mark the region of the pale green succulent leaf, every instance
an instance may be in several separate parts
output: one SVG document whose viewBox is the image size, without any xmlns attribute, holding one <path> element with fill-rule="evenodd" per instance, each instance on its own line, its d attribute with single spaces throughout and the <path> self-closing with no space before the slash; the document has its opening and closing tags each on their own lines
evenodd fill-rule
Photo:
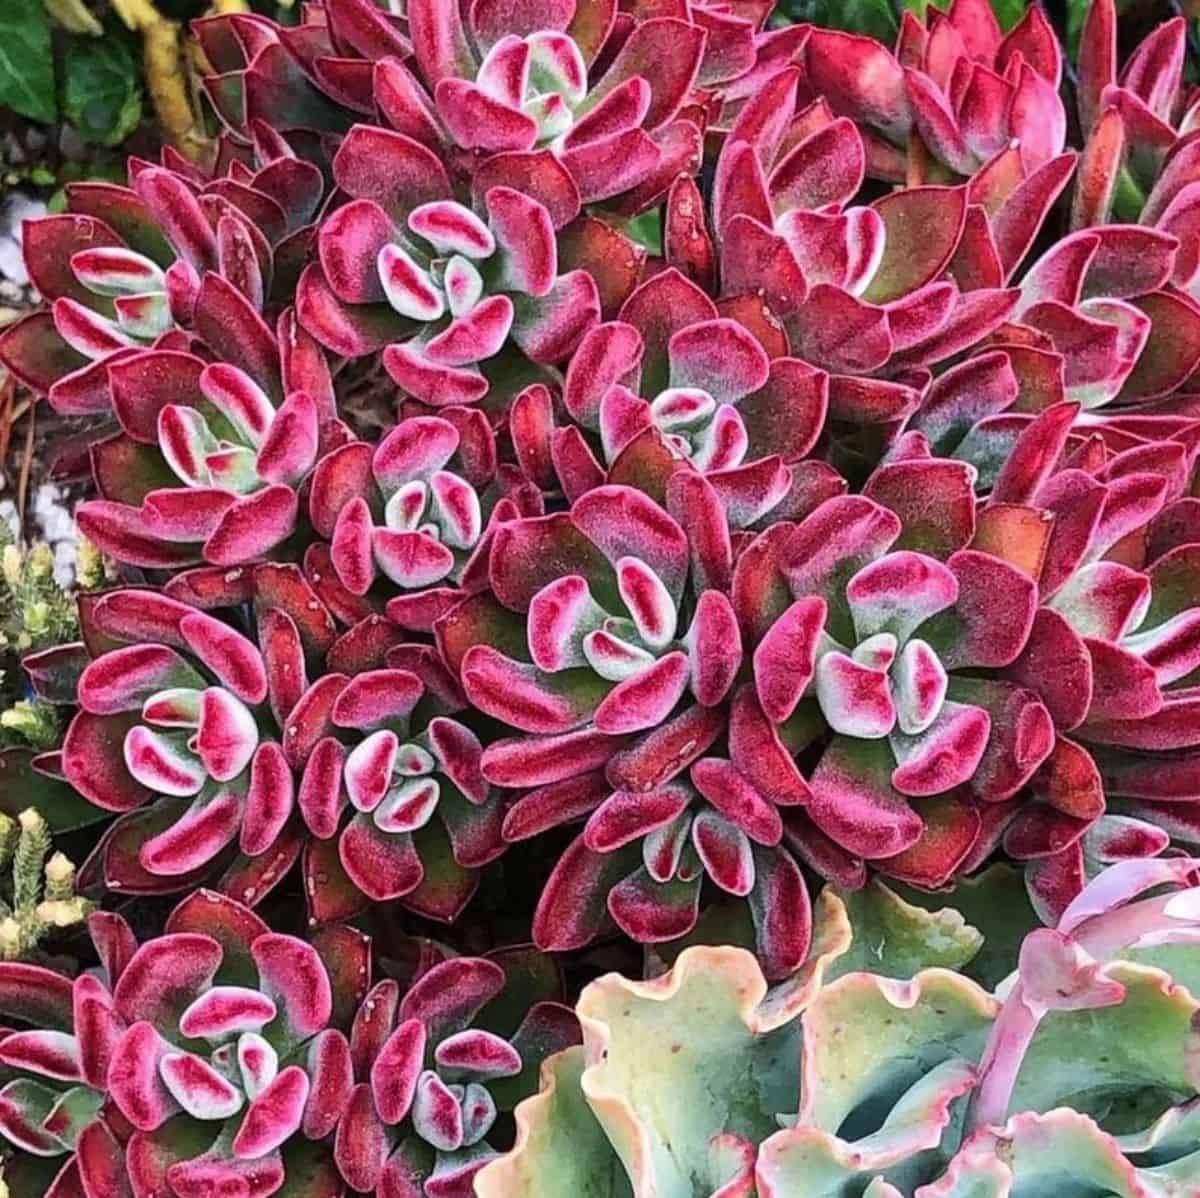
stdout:
<svg viewBox="0 0 1200 1198">
<path fill-rule="evenodd" d="M 976 1081 L 976 1071 L 971 1062 L 955 1057 L 935 1067 L 900 1098 L 877 1130 L 850 1143 L 811 1124 L 778 1132 L 761 1146 L 758 1167 L 759 1198 L 839 1198 L 860 1193 L 869 1182 L 885 1195 L 884 1184 L 905 1195 L 940 1172 L 960 1138 L 964 1098 Z"/>
<path fill-rule="evenodd" d="M 474 1179 L 477 1198 L 508 1198 L 517 1194 L 571 1195 L 575 1198 L 629 1198 L 633 1193 L 623 1165 L 584 1098 L 581 1081 L 585 1066 L 583 1047 L 576 1046 L 546 1059 L 542 1067 L 541 1091 L 516 1107 L 517 1137 L 513 1150 L 483 1167 Z"/>
<path fill-rule="evenodd" d="M 588 1101 L 629 1173 L 636 1198 L 690 1198 L 716 1190 L 719 1181 L 711 1176 L 710 1143 L 715 1135 L 728 1132 L 757 1143 L 773 1130 L 772 1109 L 777 1101 L 797 1088 L 799 1052 L 794 1023 L 760 1034 L 755 1011 L 767 994 L 767 985 L 753 955 L 741 949 L 698 947 L 684 951 L 669 974 L 647 983 L 632 982 L 612 973 L 587 986 L 578 1004 L 589 1067 L 581 1081 Z"/>
<path fill-rule="evenodd" d="M 1105 967 L 1105 974 L 1125 986 L 1126 996 L 1121 1004 L 1089 1010 L 1050 1012 L 1042 1021 L 1022 1061 L 1009 1110 L 1043 1112 L 1066 1105 L 1102 1118 L 1118 1100 L 1149 1090 L 1161 1094 L 1160 1109 L 1200 1090 L 1200 1046 L 1192 1029 L 1200 1004 L 1185 988 L 1174 985 L 1167 974 L 1150 966 L 1118 961 Z"/>
<path fill-rule="evenodd" d="M 918 1198 L 1005 1198 L 1010 1194 L 1028 1198 L 1059 1198 L 1067 1194 L 1111 1195 L 1115 1198 L 1174 1198 L 1188 1191 L 1180 1183 L 1194 1185 L 1200 1176 L 1191 1165 L 1186 1168 L 1190 1176 L 1178 1177 L 1171 1168 L 1138 1169 L 1122 1156 L 1117 1142 L 1087 1116 L 1063 1107 L 1043 1115 L 1029 1112 L 1011 1118 L 1003 1129 L 987 1130 L 972 1138 L 957 1156 L 941 1180 L 920 1190 Z"/>
<path fill-rule="evenodd" d="M 907 901 L 879 880 L 874 880 L 860 891 L 838 891 L 851 924 L 852 940 L 849 951 L 832 964 L 830 973 L 833 978 L 855 971 L 866 971 L 886 977 L 909 979 L 924 968 L 937 967 L 959 969 L 974 957 L 983 944 L 983 935 L 965 920 L 961 912 L 950 906 L 930 910 Z"/>
<path fill-rule="evenodd" d="M 997 1002 L 973 982 L 948 971 L 932 968 L 905 982 L 862 973 L 846 975 L 823 989 L 804 1014 L 805 1052 L 799 1122 L 844 1136 L 856 1134 L 845 1125 L 851 1114 L 869 1130 L 878 1127 L 901 1095 L 932 1069 L 950 1059 L 978 1060 L 997 1009 Z"/>
<path fill-rule="evenodd" d="M 949 909 L 958 911 L 967 923 L 982 935 L 982 946 L 962 967 L 962 972 L 986 988 L 993 988 L 1014 969 L 1020 945 L 1025 935 L 1041 924 L 1029 901 L 1022 870 L 1007 864 L 997 863 L 978 874 L 961 880 L 951 888 L 930 892 L 899 884 L 893 884 L 894 891 L 908 903 L 933 911 Z"/>
</svg>

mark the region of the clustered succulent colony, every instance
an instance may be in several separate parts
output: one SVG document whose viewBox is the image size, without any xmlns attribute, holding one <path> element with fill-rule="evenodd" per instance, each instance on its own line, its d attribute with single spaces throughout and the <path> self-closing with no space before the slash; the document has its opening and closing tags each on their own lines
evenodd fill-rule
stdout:
<svg viewBox="0 0 1200 1198">
<path fill-rule="evenodd" d="M 1037 5 L 1004 34 L 985 0 L 903 15 L 895 48 L 841 30 L 768 25 L 768 0 L 408 0 L 403 15 L 367 0 L 323 0 L 287 26 L 244 12 L 197 21 L 218 138 L 205 161 L 130 159 L 128 184 L 72 183 L 63 212 L 26 224 L 27 269 L 47 304 L 0 335 L 0 362 L 60 412 L 88 418 L 93 497 L 79 509 L 79 527 L 116 565 L 117 584 L 80 596 L 78 641 L 24 659 L 37 698 L 70 718 L 60 749 L 5 754 L 7 779 L 48 797 L 57 831 L 104 825 L 75 882 L 89 896 L 182 896 L 158 937 L 109 910 L 90 915 L 93 968 L 70 980 L 40 964 L 4 967 L 0 1007 L 19 1027 L 0 1042 L 0 1130 L 18 1149 L 13 1175 L 54 1198 L 377 1194 L 389 1198 L 595 1194 L 706 1198 L 1022 1194 L 1053 1183 L 1056 1152 L 1091 1154 L 1099 1193 L 1183 1195 L 1200 1183 L 1199 1075 L 1183 1059 L 1187 957 L 1136 955 L 1195 939 L 1192 852 L 1200 838 L 1200 104 L 1184 83 L 1185 21 L 1167 21 L 1119 65 L 1113 0 L 1091 4 L 1070 85 L 1057 35 Z M 970 889 L 995 858 L 1022 884 L 1004 895 L 1040 920 L 1000 990 L 910 962 L 904 985 L 852 970 L 888 971 L 849 932 L 855 896 Z M 1162 1071 L 1101 1070 L 1087 1101 L 1037 1078 L 1074 1009 L 1153 1019 L 1164 1003 Z M 696 1040 L 663 1076 L 708 1069 L 703 1111 L 622 1091 L 613 1001 Z M 664 982 L 597 981 L 571 1014 L 554 952 L 586 978 L 630 941 Z M 847 1046 L 825 1030 L 847 1018 L 869 1040 L 870 1009 L 903 1043 Z M 259 913 L 302 891 L 305 913 L 280 934 Z M 1071 1051 L 1087 1054 L 1114 1028 L 1091 1021 Z"/>
</svg>

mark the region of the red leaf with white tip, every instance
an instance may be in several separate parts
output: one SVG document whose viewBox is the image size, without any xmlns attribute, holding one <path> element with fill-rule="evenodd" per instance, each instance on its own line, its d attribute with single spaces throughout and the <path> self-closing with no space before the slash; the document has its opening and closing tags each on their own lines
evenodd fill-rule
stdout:
<svg viewBox="0 0 1200 1198">
<path fill-rule="evenodd" d="M 816 652 L 825 623 L 827 603 L 817 596 L 809 596 L 796 601 L 772 624 L 754 651 L 753 664 L 756 693 L 763 710 L 772 721 L 780 723 L 791 715 L 812 678 L 816 662 Z"/>
<path fill-rule="evenodd" d="M 107 1091 L 120 1113 L 139 1131 L 152 1131 L 159 1127 L 181 1108 L 165 1084 L 158 1069 L 161 1059 L 172 1051 L 172 1045 L 162 1038 L 151 1023 L 143 1021 L 132 1024 L 118 1044 L 111 1059 L 107 1080 Z"/>
<path fill-rule="evenodd" d="M 332 997 L 329 978 L 321 959 L 312 946 L 292 936 L 269 933 L 255 940 L 250 949 L 258 968 L 260 990 L 278 1006 L 282 1026 L 275 1031 L 282 1044 L 304 1040 L 325 1028 L 332 1012 Z"/>
<path fill-rule="evenodd" d="M 265 852 L 275 841 L 291 816 L 295 800 L 294 780 L 282 750 L 276 742 L 268 741 L 259 745 L 251 762 L 250 782 L 244 803 L 240 836 L 240 850 L 251 857 Z"/>
<path fill-rule="evenodd" d="M 379 1117 L 387 1124 L 399 1124 L 410 1111 L 418 1080 L 423 1064 L 426 1046 L 425 1026 L 417 1019 L 409 1018 L 394 1029 L 371 1066 L 370 1074 L 371 1090 Z"/>
<path fill-rule="evenodd" d="M 300 1127 L 310 1088 L 309 1077 L 302 1067 L 293 1065 L 282 1070 L 269 1085 L 255 1096 L 249 1106 L 232 1144 L 232 1152 L 240 1159 L 258 1159 L 284 1144 Z"/>
<path fill-rule="evenodd" d="M 462 1145 L 464 1133 L 462 1109 L 457 1098 L 435 1072 L 426 1070 L 418 1079 L 411 1112 L 414 1129 L 421 1138 L 432 1145 L 440 1152 L 453 1152 Z"/>
</svg>

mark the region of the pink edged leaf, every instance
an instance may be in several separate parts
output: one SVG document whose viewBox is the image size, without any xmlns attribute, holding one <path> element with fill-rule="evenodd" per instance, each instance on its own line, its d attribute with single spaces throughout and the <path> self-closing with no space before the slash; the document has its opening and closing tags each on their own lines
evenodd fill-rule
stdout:
<svg viewBox="0 0 1200 1198">
<path fill-rule="evenodd" d="M 169 876 L 186 875 L 208 863 L 236 837 L 241 820 L 242 804 L 240 796 L 229 792 L 222 792 L 210 799 L 199 797 L 173 825 L 144 843 L 139 853 L 139 862 L 151 873 Z"/>
<path fill-rule="evenodd" d="M 821 368 L 837 373 L 868 373 L 883 365 L 891 355 L 894 347 L 885 311 L 829 284 L 821 283 L 813 288 L 805 301 L 789 321 L 789 332 L 793 349 L 797 356 Z"/>
<path fill-rule="evenodd" d="M 668 654 L 637 674 L 618 683 L 596 707 L 592 717 L 598 731 L 612 735 L 643 730 L 660 724 L 671 713 L 687 686 L 690 669 L 687 654 L 677 651 Z"/>
<path fill-rule="evenodd" d="M 1054 731 L 1049 712 L 1034 693 L 1004 682 L 975 681 L 956 675 L 950 686 L 949 697 L 952 701 L 973 704 L 987 711 L 991 720 L 991 733 L 987 748 L 970 785 L 972 792 L 984 801 L 993 802 L 1009 798 L 1027 781 L 1053 748 Z"/>
<path fill-rule="evenodd" d="M 169 1024 L 174 1022 L 194 997 L 209 986 L 221 962 L 221 945 L 212 937 L 196 933 L 180 932 L 165 935 L 143 944 L 128 963 L 114 987 L 115 1010 L 128 1022 L 147 1020 Z"/>
<path fill-rule="evenodd" d="M 814 29 L 806 43 L 804 60 L 808 79 L 816 94 L 823 95 L 836 113 L 866 122 L 895 140 L 903 141 L 909 130 L 910 118 L 902 68 L 885 48 L 874 39 L 825 29 Z"/>
<path fill-rule="evenodd" d="M 206 1198 L 210 1194 L 223 1188 L 249 1193 L 254 1198 L 273 1193 L 283 1185 L 285 1174 L 284 1165 L 279 1152 L 274 1152 L 250 1162 L 245 1162 L 226 1156 L 219 1144 L 202 1155 L 172 1164 L 167 1171 L 167 1181 L 178 1198 Z"/>
<path fill-rule="evenodd" d="M 663 883 L 655 881 L 643 866 L 609 890 L 607 903 L 610 914 L 619 927 L 639 943 L 655 943 L 673 940 L 691 930 L 697 919 L 700 894 L 700 875 L 686 881 L 676 879 Z"/>
<path fill-rule="evenodd" d="M 392 220 L 378 203 L 371 200 L 355 200 L 337 209 L 322 223 L 318 238 L 318 248 L 323 276 L 329 288 L 338 299 L 348 304 L 380 303 L 386 298 L 379 262 L 381 250 L 391 243 L 395 231 Z"/>
<path fill-rule="evenodd" d="M 752 845 L 745 833 L 713 812 L 703 810 L 693 820 L 691 828 L 692 842 L 707 873 L 721 889 L 733 895 L 746 896 L 754 886 L 754 869 Z"/>
<path fill-rule="evenodd" d="M 816 652 L 826 618 L 826 602 L 817 595 L 796 600 L 772 625 L 754 650 L 753 665 L 756 692 L 764 713 L 775 723 L 781 723 L 791 715 L 812 678 L 816 662 Z"/>
<path fill-rule="evenodd" d="M 425 875 L 424 867 L 409 833 L 390 833 L 383 831 L 369 816 L 359 813 L 342 832 L 338 848 L 343 868 L 359 890 L 377 902 L 408 895 L 420 885 Z"/>
<path fill-rule="evenodd" d="M 921 627 L 920 634 L 938 653 L 940 660 L 947 670 L 965 667 L 1003 667 L 1013 663 L 1025 647 L 1033 629 L 1036 612 L 1036 589 L 1031 579 L 1013 566 L 989 555 L 969 548 L 952 555 L 946 564 L 957 582 L 957 595 L 953 607 L 933 617 Z"/>
<path fill-rule="evenodd" d="M 477 645 L 468 651 L 462 662 L 462 683 L 471 701 L 489 714 L 527 732 L 544 733 L 566 732 L 589 720 L 604 697 L 609 686 L 589 669 L 568 670 L 551 674 L 507 657 L 485 645 Z M 680 693 L 686 682 L 686 657 L 680 654 L 684 664 L 684 676 L 678 680 Z M 667 667 L 672 680 L 679 674 L 679 665 Z M 649 702 L 652 696 L 638 694 L 642 702 Z"/>
<path fill-rule="evenodd" d="M 241 1159 L 258 1159 L 284 1144 L 301 1126 L 303 1114 L 310 1090 L 309 1076 L 301 1066 L 292 1065 L 284 1069 L 262 1090 L 252 1100 L 232 1144 L 233 1153 Z"/>
<path fill-rule="evenodd" d="M 944 704 L 934 720 L 923 730 L 911 736 L 898 731 L 890 739 L 898 764 L 891 777 L 892 784 L 900 794 L 915 796 L 940 794 L 969 780 L 974 773 L 987 746 L 991 719 L 983 708 L 949 703 Z"/>
<path fill-rule="evenodd" d="M 667 17 L 641 21 L 625 41 L 602 77 L 589 91 L 585 106 L 594 106 L 627 79 L 640 76 L 652 86 L 650 103 L 644 118 L 644 126 L 653 132 L 676 114 L 697 78 L 705 44 L 705 33 L 699 26 Z"/>
<path fill-rule="evenodd" d="M 419 1019 L 408 1018 L 394 1029 L 371 1066 L 371 1086 L 376 1108 L 381 1119 L 388 1124 L 399 1124 L 410 1111 L 423 1063 L 426 1046 L 426 1028 Z"/>
<path fill-rule="evenodd" d="M 863 297 L 874 303 L 882 303 L 910 294 L 938 275 L 950 259 L 961 235 L 966 214 L 967 196 L 965 188 L 921 187 L 901 191 L 876 202 L 874 209 L 883 220 L 886 233 L 884 255 Z"/>
<path fill-rule="evenodd" d="M 297 494 L 291 487 L 280 484 L 270 484 L 254 494 L 239 500 L 223 514 L 217 526 L 204 544 L 205 559 L 217 565 L 240 565 L 264 555 L 289 536 L 294 529 L 298 506 Z"/>
<path fill-rule="evenodd" d="M 668 347 L 671 387 L 699 387 L 719 403 L 733 403 L 763 386 L 769 376 L 769 361 L 766 353 L 752 335 L 734 321 L 722 319 L 715 321 L 704 321 L 680 330 L 671 337 Z"/>
<path fill-rule="evenodd" d="M 712 706 L 722 701 L 733 684 L 742 661 L 741 636 L 733 606 L 721 591 L 705 589 L 699 596 L 693 621 L 686 638 L 689 656 L 691 690 L 701 704 Z"/>
<path fill-rule="evenodd" d="M 482 770 L 487 780 L 498 785 L 517 787 L 539 786 L 563 780 L 602 766 L 625 741 L 618 737 L 609 737 L 589 728 L 582 731 L 537 738 L 523 737 L 498 740 L 487 747 L 482 758 Z"/>
<path fill-rule="evenodd" d="M 865 741 L 837 735 L 824 753 L 810 781 L 812 792 L 808 813 L 815 824 L 836 843 L 853 853 L 869 860 L 892 856 L 914 845 L 923 833 L 924 821 L 891 784 L 894 761 L 888 745 L 881 740 Z"/>
<path fill-rule="evenodd" d="M 181 1108 L 158 1072 L 161 1060 L 172 1051 L 172 1046 L 160 1036 L 151 1023 L 142 1021 L 133 1024 L 119 1042 L 112 1057 L 107 1078 L 108 1093 L 123 1116 L 139 1131 L 152 1131 L 159 1127 Z"/>
<path fill-rule="evenodd" d="M 602 854 L 591 852 L 579 836 L 562 854 L 542 891 L 533 921 L 533 939 L 545 951 L 565 951 L 586 945 L 601 931 L 607 920 L 606 900 L 611 888 L 628 872 L 629 864 L 620 854 Z"/>
<path fill-rule="evenodd" d="M 342 356 L 360 357 L 377 351 L 396 339 L 411 334 L 412 323 L 389 305 L 381 302 L 369 305 L 347 305 L 338 298 L 319 264 L 311 262 L 302 272 L 296 285 L 296 310 L 298 318 L 305 330 L 323 346 Z"/>
<path fill-rule="evenodd" d="M 446 1036 L 467 1027 L 483 1007 L 502 991 L 505 983 L 505 972 L 497 962 L 477 957 L 459 957 L 442 962 L 423 974 L 404 996 L 399 1011 L 400 1020 L 419 1019 L 424 1023 L 430 1041 L 439 1042 Z"/>
<path fill-rule="evenodd" d="M 201 1058 L 191 1053 L 166 1052 L 159 1061 L 159 1072 L 166 1087 L 185 1112 L 197 1119 L 225 1119 L 236 1113 L 243 1104 L 243 1096 L 234 1085 Z"/>
<path fill-rule="evenodd" d="M 448 1078 L 472 1078 L 480 1080 L 516 1076 L 522 1069 L 521 1056 L 509 1042 L 496 1034 L 479 1028 L 471 1028 L 453 1034 L 440 1041 L 433 1055 L 439 1068 Z"/>
<path fill-rule="evenodd" d="M 332 1010 L 332 998 L 328 974 L 319 956 L 312 946 L 291 936 L 269 933 L 253 941 L 251 951 L 259 972 L 260 990 L 275 1003 L 279 1013 L 276 1025 L 272 1025 L 272 1033 L 281 1045 L 290 1045 L 304 1040 L 325 1028 Z"/>
<path fill-rule="evenodd" d="M 194 612 L 183 617 L 180 622 L 180 632 L 185 642 L 201 662 L 214 672 L 225 686 L 246 703 L 257 704 L 267 697 L 267 681 L 261 655 L 250 640 L 227 624 L 205 613 Z"/>
<path fill-rule="evenodd" d="M 559 362 L 572 352 L 586 333 L 600 319 L 600 298 L 595 281 L 588 271 L 574 270 L 556 278 L 551 287 L 544 295 L 513 295 L 513 309 L 512 338 L 533 361 L 543 363 Z"/>
<path fill-rule="evenodd" d="M 787 849 L 754 847 L 755 883 L 748 896 L 748 903 L 755 930 L 756 946 L 767 980 L 781 980 L 793 975 L 807 957 L 812 937 L 812 905 L 801 869 Z"/>
<path fill-rule="evenodd" d="M 777 728 L 766 716 L 750 686 L 743 684 L 735 693 L 729 719 L 729 741 L 731 757 L 735 766 L 759 794 L 769 802 L 781 806 L 791 806 L 807 803 L 810 794 L 808 786 L 787 748 L 783 745 Z"/>
<path fill-rule="evenodd" d="M 375 1189 L 390 1149 L 390 1138 L 387 1130 L 375 1110 L 370 1086 L 364 1082 L 354 1087 L 343 1115 L 337 1126 L 334 1154 L 341 1177 L 355 1190 L 368 1193 Z"/>
<path fill-rule="evenodd" d="M 690 772 L 691 780 L 704 798 L 722 815 L 757 843 L 767 846 L 777 844 L 782 836 L 782 822 L 776 809 L 762 797 L 730 761 L 713 757 L 705 757 L 693 765 Z"/>
<path fill-rule="evenodd" d="M 281 833 L 293 811 L 295 799 L 295 782 L 282 750 L 273 740 L 260 743 L 251 762 L 250 780 L 243 807 L 240 835 L 240 849 L 247 855 L 256 856 L 266 851 Z"/>
<path fill-rule="evenodd" d="M 369 125 L 356 125 L 342 140 L 333 161 L 334 178 L 340 187 L 353 198 L 375 200 L 395 218 L 401 218 L 419 204 L 447 198 L 452 192 L 445 171 L 436 155 L 426 147 L 399 133 Z"/>
<path fill-rule="evenodd" d="M 114 1198 L 134 1198 L 126 1166 L 124 1148 L 102 1120 L 96 1119 L 82 1128 L 75 1146 L 75 1161 L 83 1194 L 89 1198 L 102 1195 Z M 70 1198 L 69 1187 L 60 1187 L 62 1173 L 47 1193 L 48 1198 Z"/>
<path fill-rule="evenodd" d="M 43 1077 L 61 1081 L 78 1081 L 82 1079 L 80 1046 L 75 1035 L 53 1030 L 13 1032 L 0 1041 L 0 1062 L 11 1068 L 31 1072 Z"/>
<path fill-rule="evenodd" d="M 302 392 L 296 392 L 289 396 L 276 412 L 270 428 L 259 449 L 255 465 L 259 476 L 269 482 L 295 485 L 307 474 L 317 457 L 319 437 L 318 409 L 314 400 Z"/>
<path fill-rule="evenodd" d="M 90 714 L 104 716 L 140 709 L 145 701 L 161 690 L 180 688 L 196 688 L 204 686 L 204 678 L 178 653 L 162 645 L 142 644 L 115 649 L 94 661 L 84 671 L 79 680 L 80 705 Z"/>
<path fill-rule="evenodd" d="M 309 1094 L 302 1119 L 302 1130 L 307 1139 L 321 1139 L 332 1133 L 349 1101 L 354 1080 L 352 1059 L 348 1042 L 344 1034 L 337 1029 L 328 1029 L 316 1035 L 307 1047 L 306 1061 L 310 1082 Z"/>
<path fill-rule="evenodd" d="M 672 823 L 688 807 L 691 797 L 686 788 L 676 785 L 667 785 L 648 792 L 614 791 L 605 798 L 590 816 L 583 832 L 583 841 L 590 850 L 600 853 L 610 853 Z"/>
</svg>

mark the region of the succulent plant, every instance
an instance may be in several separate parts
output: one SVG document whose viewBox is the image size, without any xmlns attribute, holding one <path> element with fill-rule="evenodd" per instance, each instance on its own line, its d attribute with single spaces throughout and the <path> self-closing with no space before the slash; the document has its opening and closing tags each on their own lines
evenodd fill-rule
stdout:
<svg viewBox="0 0 1200 1198">
<path fill-rule="evenodd" d="M 484 192 L 482 216 L 454 199 L 450 180 L 434 152 L 403 134 L 359 124 L 345 136 L 333 161 L 334 178 L 349 200 L 323 219 L 318 237 L 319 265 L 308 266 L 297 287 L 298 318 L 327 347 L 342 355 L 359 356 L 384 348 L 383 363 L 396 382 L 417 400 L 436 405 L 479 401 L 490 386 L 478 365 L 495 357 L 511 339 L 534 362 L 556 363 L 568 355 L 600 310 L 595 280 L 584 270 L 559 273 L 555 223 L 549 208 L 536 197 L 499 184 Z"/>
<path fill-rule="evenodd" d="M 208 81 L 210 95 L 223 119 L 239 134 L 263 121 L 289 132 L 345 131 L 362 113 L 378 113 L 385 125 L 433 149 L 461 176 L 500 171 L 534 172 L 584 203 L 606 201 L 632 213 L 655 202 L 680 171 L 694 171 L 702 149 L 701 101 L 711 88 L 723 86 L 754 64 L 756 31 L 767 13 L 732 13 L 710 4 L 632 5 L 619 13 L 609 4 L 586 0 L 574 5 L 506 3 L 460 13 L 420 0 L 399 16 L 380 17 L 364 0 L 339 0 L 310 8 L 298 29 L 234 15 L 199 22 L 198 35 L 221 73 Z"/>
<path fill-rule="evenodd" d="M 584 1044 L 546 1059 L 540 1093 L 519 1106 L 514 1150 L 483 1167 L 475 1182 L 480 1198 L 528 1192 L 586 1192 L 602 1195 L 831 1195 L 857 1191 L 880 1198 L 1050 1191 L 1066 1169 L 1098 1188 L 1128 1196 L 1195 1185 L 1200 1165 L 1194 1120 L 1196 1081 L 1182 1061 L 1196 999 L 1167 972 L 1173 964 L 1191 978 L 1195 861 L 1127 862 L 1090 883 L 1057 926 L 1032 932 L 1021 947 L 1019 969 L 995 994 L 946 969 L 931 967 L 947 927 L 940 917 L 893 905 L 878 909 L 884 922 L 859 928 L 842 899 L 827 889 L 819 900 L 813 951 L 798 974 L 770 989 L 752 957 L 738 949 L 686 948 L 667 973 L 643 983 L 608 974 L 585 988 L 578 1005 Z M 862 952 L 885 973 L 861 972 Z"/>
<path fill-rule="evenodd" d="M 1067 129 L 1066 113 L 1057 92 L 1062 74 L 1062 51 L 1044 11 L 1034 6 L 1004 35 L 987 0 L 957 0 L 945 11 L 928 12 L 923 21 L 910 12 L 903 20 L 893 55 L 872 39 L 826 30 L 815 30 L 805 45 L 803 60 L 805 85 L 836 113 L 861 123 L 870 152 L 870 171 L 875 177 L 900 181 L 971 178 L 1014 143 L 1019 144 L 1022 167 L 1031 174 L 1063 151 Z"/>
<path fill-rule="evenodd" d="M 342 1178 L 356 1192 L 385 1192 L 439 1198 L 473 1195 L 472 1180 L 480 1168 L 498 1155 L 485 1140 L 498 1116 L 535 1088 L 536 1072 L 544 1057 L 579 1041 L 578 1023 L 569 1008 L 549 999 L 535 1002 L 526 1010 L 506 981 L 505 962 L 511 972 L 521 973 L 524 950 L 509 950 L 496 959 L 452 957 L 423 972 L 405 993 L 390 979 L 376 984 L 362 1004 L 351 1032 L 349 1049 L 355 1085 L 336 1129 L 335 1156 Z M 503 1003 L 521 1006 L 520 1024 L 492 1031 L 494 1004 L 504 994 Z"/>
<path fill-rule="evenodd" d="M 160 348 L 140 350 L 107 365 L 107 390 L 120 428 L 91 447 L 91 464 L 101 498 L 85 502 L 77 512 L 81 528 L 102 549 L 123 564 L 147 568 L 177 568 L 201 562 L 230 567 L 250 562 L 277 550 L 295 532 L 300 492 L 319 457 L 350 438 L 350 431 L 337 417 L 330 371 L 320 349 L 296 325 L 290 309 L 281 315 L 275 333 L 260 321 L 226 360 L 211 361 L 210 354 Z"/>
<path fill-rule="evenodd" d="M 113 407 L 107 383 L 107 367 L 146 347 L 187 349 L 192 334 L 236 362 L 272 337 L 260 313 L 294 288 L 296 255 L 303 259 L 311 234 L 306 227 L 322 199 L 325 184 L 318 169 L 300 158 L 273 133 L 237 158 L 231 155 L 209 177 L 168 151 L 163 166 L 131 159 L 129 187 L 101 182 L 68 184 L 66 212 L 27 222 L 23 243 L 31 280 L 50 305 L 14 323 L 0 339 L 0 358 L 17 377 L 39 391 L 46 391 L 57 410 L 74 415 L 107 412 Z"/>
<path fill-rule="evenodd" d="M 325 0 L 286 23 L 225 11 L 197 23 L 220 133 L 202 163 L 132 161 L 129 184 L 73 187 L 66 213 L 31 226 L 25 250 L 47 306 L 2 335 L 0 358 L 63 412 L 95 416 L 86 455 L 97 494 L 80 507 L 79 524 L 119 570 L 119 588 L 82 599 L 81 641 L 26 659 L 37 702 L 16 715 L 51 751 L 12 759 L 17 776 L 53 792 L 56 832 L 116 816 L 80 868 L 80 892 L 154 896 L 205 883 L 255 906 L 297 871 L 312 924 L 413 915 L 452 923 L 455 946 L 480 951 L 468 903 L 491 886 L 521 894 L 520 931 L 549 951 L 571 952 L 624 933 L 656 959 L 716 926 L 755 948 L 771 983 L 800 969 L 810 948 L 815 884 L 949 886 L 999 855 L 1019 864 L 1038 915 L 1052 925 L 1103 867 L 1198 845 L 1196 589 L 1200 232 L 1182 24 L 1168 21 L 1117 73 L 1114 7 L 1093 4 L 1073 76 L 1046 15 L 1034 6 L 1005 34 L 983 0 L 904 17 L 895 48 L 842 30 L 771 26 L 767 2 L 411 1 L 401 14 L 362 0 Z"/>
<path fill-rule="evenodd" d="M 290 1168 L 307 1174 L 314 1194 L 331 1192 L 333 1175 L 311 1131 L 344 1097 L 315 1047 L 323 1043 L 334 1011 L 330 975 L 317 950 L 297 938 L 272 932 L 248 908 L 203 889 L 186 898 L 169 917 L 164 934 L 139 945 L 125 920 L 112 913 L 94 913 L 88 923 L 101 968 L 70 980 L 44 967 L 17 963 L 0 966 L 0 988 L 6 1013 L 34 1026 L 30 1030 L 10 1031 L 0 1043 L 0 1062 L 16 1075 L 0 1092 L 4 1137 L 28 1154 L 65 1159 L 54 1184 L 55 1192 L 79 1192 L 93 1198 L 168 1190 L 178 1196 L 212 1193 L 214 1188 L 266 1195 L 280 1189 Z M 341 944 L 346 954 L 361 956 L 366 942 L 352 936 Z"/>
</svg>

